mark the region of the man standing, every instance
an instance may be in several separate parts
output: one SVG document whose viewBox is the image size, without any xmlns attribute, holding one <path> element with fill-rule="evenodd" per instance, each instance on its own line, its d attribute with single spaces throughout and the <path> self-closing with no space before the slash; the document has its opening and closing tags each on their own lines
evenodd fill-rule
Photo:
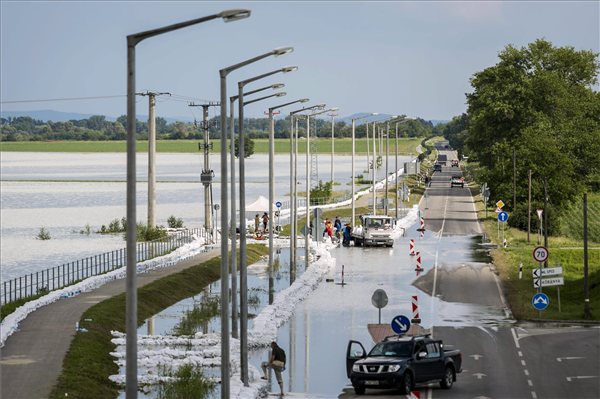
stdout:
<svg viewBox="0 0 600 399">
<path fill-rule="evenodd" d="M 268 362 L 262 362 L 261 367 L 263 371 L 264 375 L 262 379 L 267 379 L 267 368 L 270 368 L 274 370 L 276 378 L 280 388 L 280 395 L 283 396 L 284 395 L 283 386 L 282 371 L 285 370 L 286 358 L 285 351 L 281 347 L 280 348 L 274 340 L 271 344 L 272 351 Z"/>
</svg>

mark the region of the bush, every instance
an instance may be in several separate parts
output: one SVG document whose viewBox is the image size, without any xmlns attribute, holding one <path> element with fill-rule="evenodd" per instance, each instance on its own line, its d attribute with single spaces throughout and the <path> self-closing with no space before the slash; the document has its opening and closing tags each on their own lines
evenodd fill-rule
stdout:
<svg viewBox="0 0 600 399">
<path fill-rule="evenodd" d="M 311 205 L 319 204 L 321 200 L 327 202 L 331 199 L 332 193 L 332 182 L 324 182 L 320 180 L 317 186 L 311 189 L 310 193 L 311 197 Z"/>
<path fill-rule="evenodd" d="M 174 379 L 171 381 L 160 385 L 158 396 L 159 399 L 173 399 L 196 398 L 203 398 L 208 396 L 215 388 L 215 384 L 205 377 L 200 367 L 190 364 L 186 364 L 178 369 L 176 373 L 169 372 L 165 373 Z"/>
<path fill-rule="evenodd" d="M 37 236 L 36 235 L 37 239 L 42 240 L 50 240 L 51 238 L 50 233 L 43 227 L 41 227 Z"/>
<path fill-rule="evenodd" d="M 168 235 L 165 229 L 159 226 L 155 227 L 150 227 L 145 224 L 141 223 L 137 223 L 136 233 L 136 237 L 137 241 L 151 241 L 166 238 Z"/>
<path fill-rule="evenodd" d="M 173 215 L 171 215 L 168 219 L 167 221 L 169 228 L 182 228 L 183 226 L 183 221 L 181 218 L 177 218 Z"/>
</svg>

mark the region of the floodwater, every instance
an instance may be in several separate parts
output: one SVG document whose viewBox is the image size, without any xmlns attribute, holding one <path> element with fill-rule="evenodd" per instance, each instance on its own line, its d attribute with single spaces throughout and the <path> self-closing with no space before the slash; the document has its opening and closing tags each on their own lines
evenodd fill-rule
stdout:
<svg viewBox="0 0 600 399">
<path fill-rule="evenodd" d="M 1 272 L 0 281 L 6 280 L 126 246 L 122 236 L 101 235 L 93 233 L 114 219 L 120 219 L 126 215 L 126 153 L 34 153 L 2 152 L 0 159 L 1 182 L 0 247 Z M 192 228 L 202 226 L 204 190 L 199 178 L 203 161 L 200 154 L 159 153 L 156 157 L 156 223 L 164 225 L 171 214 L 183 219 L 185 226 Z M 246 204 L 252 203 L 260 195 L 268 197 L 268 155 L 256 154 L 246 160 Z M 147 155 L 139 153 L 137 163 L 137 219 L 144 222 L 147 212 Z M 289 198 L 289 156 L 281 154 L 275 156 L 275 198 L 284 202 Z M 333 186 L 336 191 L 349 191 L 351 156 L 335 156 L 335 178 L 339 185 Z M 215 174 L 213 197 L 216 204 L 220 202 L 219 156 L 212 154 L 210 161 Z M 319 179 L 326 181 L 330 178 L 330 158 L 322 153 L 319 157 Z M 304 191 L 304 158 L 299 158 L 298 178 L 300 191 Z M 366 167 L 366 156 L 356 157 L 356 173 L 360 174 Z M 43 226 L 53 238 L 44 241 L 35 238 Z M 80 234 L 86 230 L 86 225 L 90 226 L 91 234 Z M 400 165 L 410 157 L 399 157 Z"/>
</svg>

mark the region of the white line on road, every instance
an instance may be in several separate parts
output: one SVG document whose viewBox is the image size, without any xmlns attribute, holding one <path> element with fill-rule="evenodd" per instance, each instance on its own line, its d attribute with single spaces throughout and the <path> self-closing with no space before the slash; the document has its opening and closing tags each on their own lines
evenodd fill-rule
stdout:
<svg viewBox="0 0 600 399">
<path fill-rule="evenodd" d="M 523 353 L 520 351 L 518 351 L 518 353 L 519 357 L 523 357 Z"/>
<path fill-rule="evenodd" d="M 531 391 L 531 394 L 533 399 L 537 399 L 537 395 L 535 391 Z"/>
<path fill-rule="evenodd" d="M 569 360 L 584 359 L 584 357 L 558 357 L 556 358 L 557 362 L 562 362 L 564 360 Z"/>
<path fill-rule="evenodd" d="M 519 346 L 518 338 L 516 332 L 514 328 L 511 328 L 511 332 L 514 340 L 515 345 L 517 349 L 520 349 L 520 344 Z M 522 354 L 523 353 L 519 352 L 519 356 L 522 356 Z"/>
<path fill-rule="evenodd" d="M 521 360 L 521 362 L 522 366 L 526 366 L 526 364 L 525 360 Z"/>
<path fill-rule="evenodd" d="M 598 378 L 598 376 L 575 376 L 571 377 L 566 377 L 566 379 L 568 382 L 572 382 L 573 380 L 580 379 L 585 379 Z"/>
<path fill-rule="evenodd" d="M 529 373 L 527 369 L 524 369 L 524 374 L 527 376 L 529 376 Z"/>
<path fill-rule="evenodd" d="M 529 379 L 527 381 L 529 386 L 532 387 L 533 385 L 532 381 Z"/>
</svg>

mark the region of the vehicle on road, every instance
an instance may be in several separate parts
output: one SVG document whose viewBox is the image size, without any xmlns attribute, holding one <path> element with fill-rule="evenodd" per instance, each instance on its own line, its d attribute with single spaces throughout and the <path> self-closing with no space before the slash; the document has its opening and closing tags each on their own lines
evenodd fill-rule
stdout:
<svg viewBox="0 0 600 399">
<path fill-rule="evenodd" d="M 351 340 L 348 344 L 346 361 L 347 375 L 351 382 L 356 394 L 364 394 L 367 388 L 372 389 L 379 389 L 400 388 L 402 394 L 410 394 L 415 384 L 435 381 L 439 382 L 442 388 L 450 389 L 456 380 L 456 374 L 462 372 L 462 355 L 459 349 L 445 349 L 442 340 L 433 340 L 428 334 L 410 337 L 396 336 L 388 337 L 383 341 L 376 344 L 367 355 L 361 342 Z"/>
<path fill-rule="evenodd" d="M 437 163 L 438 163 L 445 166 L 447 162 L 447 155 L 443 154 L 439 154 L 437 158 Z"/>
<path fill-rule="evenodd" d="M 458 176 L 453 176 L 451 179 L 451 187 L 464 187 L 464 177 Z"/>
<path fill-rule="evenodd" d="M 433 168 L 433 171 L 436 172 L 436 171 L 438 172 L 442 172 L 442 165 L 438 163 L 436 163 Z"/>
<path fill-rule="evenodd" d="M 360 215 L 360 225 L 353 228 L 351 236 L 355 246 L 382 246 L 393 247 L 393 241 L 392 235 L 394 220 L 392 217 L 383 215 Z"/>
<path fill-rule="evenodd" d="M 459 163 L 458 159 L 453 159 L 451 162 L 451 167 L 459 167 Z"/>
</svg>

